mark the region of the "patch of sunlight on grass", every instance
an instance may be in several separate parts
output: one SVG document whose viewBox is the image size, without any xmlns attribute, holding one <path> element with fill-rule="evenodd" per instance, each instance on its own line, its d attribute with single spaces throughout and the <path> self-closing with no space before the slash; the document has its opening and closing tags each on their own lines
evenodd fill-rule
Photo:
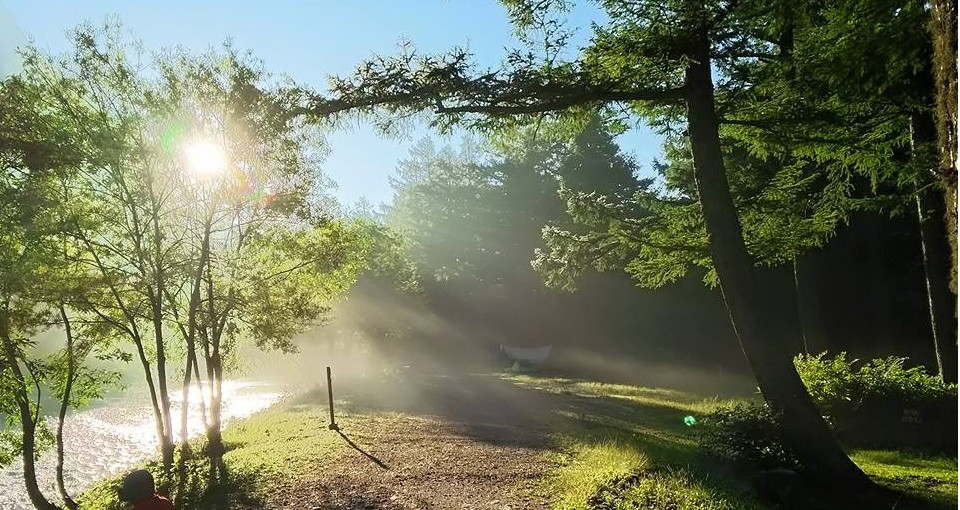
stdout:
<svg viewBox="0 0 960 510">
<path fill-rule="evenodd" d="M 693 393 L 663 388 L 653 388 L 623 384 L 607 383 L 557 377 L 543 377 L 526 374 L 504 375 L 505 379 L 524 388 L 560 394 L 569 394 L 588 397 L 609 397 L 646 405 L 671 408 L 685 412 L 705 414 L 711 412 L 719 406 L 734 401 L 730 399 L 719 399 L 715 397 L 705 397 Z"/>
<path fill-rule="evenodd" d="M 704 485 L 685 469 L 666 469 L 647 473 L 626 489 L 619 491 L 611 491 L 601 492 L 597 497 L 605 506 L 600 507 L 615 510 L 654 509 L 689 510 L 750 510 L 762 508 L 759 504 L 751 499 L 743 499 L 739 497 L 722 494 Z"/>
<path fill-rule="evenodd" d="M 914 453 L 889 450 L 859 450 L 851 453 L 851 458 L 870 476 L 883 485 L 917 497 L 921 499 L 945 508 L 957 508 L 958 489 L 958 466 L 956 458 L 943 456 L 926 456 Z"/>
<path fill-rule="evenodd" d="M 559 433 L 561 443 L 569 445 L 549 485 L 555 495 L 554 510 L 586 509 L 588 499 L 593 498 L 593 504 L 606 509 L 668 508 L 672 509 L 739 510 L 764 508 L 755 501 L 748 484 L 725 473 L 714 472 L 697 464 L 697 427 L 684 422 L 688 415 L 696 419 L 733 400 L 723 400 L 671 389 L 602 383 L 583 380 L 522 374 L 502 376 L 507 380 L 523 388 L 561 396 L 553 412 L 565 419 Z M 641 470 L 645 471 L 627 483 L 621 480 Z"/>
<path fill-rule="evenodd" d="M 339 437 L 326 429 L 326 414 L 321 410 L 279 409 L 269 411 L 253 416 L 226 429 L 224 433 L 224 440 L 230 450 L 224 457 L 229 466 L 244 470 L 254 470 L 264 475 L 280 475 L 314 467 L 320 462 L 331 460 L 343 448 Z"/>
<path fill-rule="evenodd" d="M 612 440 L 604 442 L 591 444 L 583 443 L 570 443 L 560 458 L 561 464 L 550 481 L 551 489 L 556 498 L 555 510 L 578 510 L 584 508 L 587 501 L 602 485 L 613 479 L 625 476 L 648 467 L 649 461 L 646 456 L 632 445 Z"/>
<path fill-rule="evenodd" d="M 262 508 L 266 495 L 290 482 L 316 472 L 323 464 L 334 460 L 347 449 L 337 434 L 327 430 L 326 410 L 317 406 L 287 405 L 277 406 L 234 423 L 224 430 L 223 437 L 227 451 L 223 457 L 229 474 L 226 486 L 215 487 L 210 485 L 207 475 L 211 463 L 200 454 L 185 464 L 185 472 L 175 468 L 169 479 L 164 478 L 163 471 L 157 458 L 146 464 L 157 480 L 163 493 L 174 495 L 179 507 L 185 509 L 222 507 L 226 496 L 242 508 Z M 107 510 L 120 510 L 128 508 L 117 500 L 116 487 L 120 480 L 116 477 L 102 481 L 80 496 L 81 508 L 93 508 Z M 203 437 L 192 442 L 194 451 L 200 453 L 203 447 Z"/>
</svg>

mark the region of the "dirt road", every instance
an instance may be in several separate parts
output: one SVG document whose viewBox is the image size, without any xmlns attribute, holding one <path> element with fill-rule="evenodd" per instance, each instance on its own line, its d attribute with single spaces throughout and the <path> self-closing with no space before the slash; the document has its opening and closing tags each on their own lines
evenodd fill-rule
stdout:
<svg viewBox="0 0 960 510">
<path fill-rule="evenodd" d="M 524 390 L 493 376 L 416 375 L 390 383 L 347 391 L 345 407 L 348 411 L 341 420 L 343 442 L 351 448 L 330 464 L 269 496 L 264 507 L 299 509 L 429 509 L 446 510 L 469 509 L 485 510 L 526 509 L 536 510 L 549 508 L 548 497 L 536 482 L 553 466 L 546 452 L 551 446 L 549 434 L 552 416 L 541 394 Z"/>
</svg>

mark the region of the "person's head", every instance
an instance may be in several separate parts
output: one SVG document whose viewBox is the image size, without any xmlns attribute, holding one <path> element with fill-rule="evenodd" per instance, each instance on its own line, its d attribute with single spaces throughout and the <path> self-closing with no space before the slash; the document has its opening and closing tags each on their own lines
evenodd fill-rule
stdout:
<svg viewBox="0 0 960 510">
<path fill-rule="evenodd" d="M 135 503 L 150 498 L 155 492 L 155 483 L 151 474 L 147 471 L 142 469 L 133 471 L 125 476 L 118 491 L 121 501 Z"/>
</svg>

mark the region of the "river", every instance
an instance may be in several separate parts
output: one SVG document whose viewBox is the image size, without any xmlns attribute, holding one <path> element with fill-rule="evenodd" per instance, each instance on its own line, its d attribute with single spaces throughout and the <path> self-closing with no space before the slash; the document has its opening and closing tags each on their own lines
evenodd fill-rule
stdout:
<svg viewBox="0 0 960 510">
<path fill-rule="evenodd" d="M 69 493 L 75 495 L 102 479 L 118 474 L 157 454 L 156 435 L 152 411 L 145 393 L 138 391 L 125 391 L 98 401 L 96 405 L 80 411 L 71 411 L 66 420 L 64 430 L 65 484 Z M 223 382 L 223 417 L 224 425 L 262 410 L 277 402 L 284 394 L 277 385 L 255 381 L 232 380 Z M 29 510 L 33 508 L 27 497 L 22 478 L 22 462 L 18 461 L 0 470 L 0 510 Z M 56 453 L 52 448 L 39 458 L 37 470 L 41 487 L 48 498 L 56 499 L 55 480 Z M 190 435 L 195 436 L 203 432 L 194 386 L 191 392 L 191 419 L 189 423 Z M 179 385 L 171 397 L 174 416 L 179 417 L 182 401 Z M 54 417 L 50 422 L 52 429 L 57 421 Z"/>
</svg>

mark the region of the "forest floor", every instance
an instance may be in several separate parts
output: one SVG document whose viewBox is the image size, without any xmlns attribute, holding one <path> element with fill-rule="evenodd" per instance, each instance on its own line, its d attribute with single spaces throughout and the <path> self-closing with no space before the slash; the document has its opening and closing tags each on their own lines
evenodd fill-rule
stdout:
<svg viewBox="0 0 960 510">
<path fill-rule="evenodd" d="M 326 389 L 320 388 L 229 427 L 225 433 L 230 484 L 224 492 L 180 499 L 180 508 L 351 510 L 368 509 L 401 510 L 413 509 L 546 510 L 651 508 L 748 510 L 768 508 L 755 501 L 745 477 L 704 465 L 696 455 L 696 426 L 688 426 L 683 418 L 703 416 L 722 401 L 666 389 L 532 376 L 411 374 L 373 382 L 335 384 L 338 431 L 328 430 Z M 853 452 L 853 459 L 880 482 L 923 497 L 934 508 L 957 508 L 957 464 L 955 458 L 931 458 L 891 451 Z"/>
</svg>

